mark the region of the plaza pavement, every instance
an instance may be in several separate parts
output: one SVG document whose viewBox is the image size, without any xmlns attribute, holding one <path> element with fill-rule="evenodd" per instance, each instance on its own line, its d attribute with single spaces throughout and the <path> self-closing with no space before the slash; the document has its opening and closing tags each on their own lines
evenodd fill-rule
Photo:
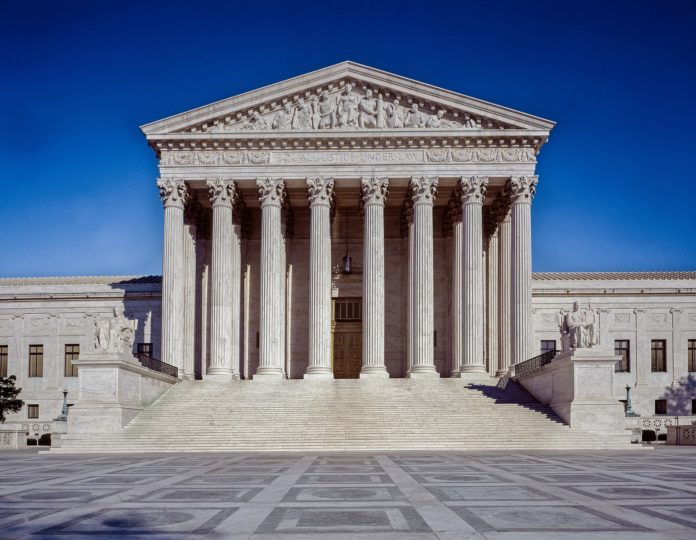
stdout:
<svg viewBox="0 0 696 540">
<path fill-rule="evenodd" d="M 29 451 L 0 453 L 0 538 L 102 539 L 111 538 L 162 540 L 215 538 L 268 540 L 421 539 L 663 539 L 696 539 L 696 447 L 660 447 L 646 451 L 433 453 L 322 454 L 52 455 Z"/>
</svg>

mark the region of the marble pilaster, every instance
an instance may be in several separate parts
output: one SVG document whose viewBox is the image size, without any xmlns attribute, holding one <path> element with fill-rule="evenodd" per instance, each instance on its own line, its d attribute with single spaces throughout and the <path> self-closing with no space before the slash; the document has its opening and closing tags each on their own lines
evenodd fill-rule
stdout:
<svg viewBox="0 0 696 540">
<path fill-rule="evenodd" d="M 183 361 L 184 349 L 183 337 L 184 333 L 184 319 L 181 315 L 183 311 L 185 290 L 184 285 L 184 206 L 188 198 L 188 189 L 184 181 L 167 178 L 158 179 L 157 184 L 164 207 L 164 227 L 162 285 L 162 297 L 161 318 L 162 322 L 161 337 L 161 361 L 179 368 L 183 372 L 184 365 Z"/>
<path fill-rule="evenodd" d="M 384 271 L 384 207 L 389 183 L 387 178 L 377 177 L 366 177 L 361 180 L 362 201 L 364 215 L 363 270 L 363 347 L 362 368 L 359 377 L 389 377 L 385 365 L 384 336 L 385 327 Z"/>
<path fill-rule="evenodd" d="M 211 288 L 210 361 L 207 371 L 208 376 L 233 376 L 235 372 L 233 358 L 233 338 L 232 334 L 233 322 L 233 235 L 233 209 L 236 190 L 233 181 L 217 178 L 206 181 L 212 206 Z"/>
<path fill-rule="evenodd" d="M 424 376 L 439 377 L 434 365 L 434 295 L 433 272 L 433 208 L 438 182 L 436 177 L 413 177 L 410 183 L 410 193 L 413 205 L 413 268 L 412 328 L 412 362 L 408 377 Z"/>
<path fill-rule="evenodd" d="M 536 176 L 511 177 L 508 183 L 511 200 L 511 288 L 512 294 L 511 309 L 512 365 L 528 360 L 533 355 L 529 345 L 533 331 L 531 282 L 532 278 L 531 243 L 531 204 L 538 180 Z"/>
<path fill-rule="evenodd" d="M 309 362 L 304 378 L 329 378 L 333 376 L 331 366 L 331 249 L 330 218 L 334 184 L 333 178 L 317 178 L 307 179 L 307 186 L 310 209 L 310 252 L 309 275 Z"/>
<path fill-rule="evenodd" d="M 256 180 L 261 208 L 260 290 L 259 323 L 259 365 L 253 379 L 268 377 L 280 379 L 284 377 L 285 353 L 285 294 L 284 241 L 281 227 L 282 223 L 281 212 L 286 193 L 283 180 L 276 178 L 265 178 Z"/>
<path fill-rule="evenodd" d="M 462 208 L 462 218 L 464 230 L 463 247 L 463 277 L 462 281 L 463 327 L 462 331 L 463 345 L 463 357 L 459 370 L 461 376 L 466 373 L 482 373 L 486 372 L 484 353 L 484 331 L 483 248 L 482 207 L 488 183 L 487 177 L 472 176 L 474 177 L 463 177 L 459 180 Z"/>
</svg>

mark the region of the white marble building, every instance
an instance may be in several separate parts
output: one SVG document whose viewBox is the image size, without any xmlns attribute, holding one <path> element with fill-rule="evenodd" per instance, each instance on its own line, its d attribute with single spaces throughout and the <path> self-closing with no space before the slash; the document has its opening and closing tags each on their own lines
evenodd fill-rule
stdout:
<svg viewBox="0 0 696 540">
<path fill-rule="evenodd" d="M 142 129 L 159 162 L 158 186 L 164 207 L 163 278 L 0 279 L 0 358 L 5 373 L 17 375 L 27 405 L 40 405 L 11 416 L 10 422 L 50 422 L 59 412 L 63 388 L 74 394 L 77 382 L 69 365 L 77 344 L 81 353 L 94 347 L 94 321 L 122 303 L 127 317 L 138 320 L 133 347 L 178 368 L 180 378 L 243 378 L 464 377 L 487 372 L 495 376 L 547 349 L 560 347 L 562 314 L 576 301 L 596 311 L 603 339 L 616 342 L 616 351 L 627 350 L 628 360 L 615 375 L 615 398 L 624 399 L 626 383 L 634 387 L 634 409 L 645 416 L 663 412 L 660 400 L 670 401 L 664 415 L 692 415 L 695 396 L 692 371 L 696 371 L 696 273 L 531 273 L 531 219 L 534 193 L 543 183 L 536 174 L 537 158 L 555 123 L 543 119 L 353 63 L 346 62 L 145 125 Z M 37 368 L 39 349 L 41 345 L 41 375 Z"/>
</svg>

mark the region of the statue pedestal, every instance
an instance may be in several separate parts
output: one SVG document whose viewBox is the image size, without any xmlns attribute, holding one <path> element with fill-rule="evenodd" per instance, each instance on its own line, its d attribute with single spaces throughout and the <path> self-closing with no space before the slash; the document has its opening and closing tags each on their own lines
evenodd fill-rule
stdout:
<svg viewBox="0 0 696 540">
<path fill-rule="evenodd" d="M 73 364 L 78 366 L 79 394 L 77 403 L 71 407 L 68 417 L 68 433 L 103 433 L 119 431 L 145 407 L 153 402 L 174 384 L 177 382 L 175 378 L 143 367 L 131 353 L 113 353 L 95 352 L 83 354 Z"/>
<path fill-rule="evenodd" d="M 614 366 L 621 358 L 598 348 L 589 349 L 572 349 L 559 353 L 551 363 L 536 371 L 518 378 L 519 382 L 542 403 L 547 404 L 566 422 L 573 428 L 592 431 L 622 431 L 626 428 L 623 406 L 613 395 L 613 386 Z"/>
</svg>

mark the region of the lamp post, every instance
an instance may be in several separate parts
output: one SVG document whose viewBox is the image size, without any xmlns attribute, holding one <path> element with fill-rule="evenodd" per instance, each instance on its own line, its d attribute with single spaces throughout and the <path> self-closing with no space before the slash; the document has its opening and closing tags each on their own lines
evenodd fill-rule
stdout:
<svg viewBox="0 0 696 540">
<path fill-rule="evenodd" d="M 63 396 L 64 394 L 62 407 L 60 415 L 54 420 L 58 421 L 67 421 L 68 409 L 67 400 L 68 390 L 64 388 L 63 391 Z"/>
<path fill-rule="evenodd" d="M 626 393 L 625 412 L 625 416 L 627 417 L 634 416 L 634 413 L 632 409 L 631 396 L 631 389 L 630 385 L 626 385 L 626 389 L 627 395 Z"/>
</svg>

